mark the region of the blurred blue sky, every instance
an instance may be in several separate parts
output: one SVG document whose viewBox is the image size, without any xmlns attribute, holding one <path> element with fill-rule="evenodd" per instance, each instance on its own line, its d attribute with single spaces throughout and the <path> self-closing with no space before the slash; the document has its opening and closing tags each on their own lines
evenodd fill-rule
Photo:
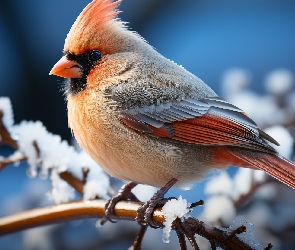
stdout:
<svg viewBox="0 0 295 250">
<path fill-rule="evenodd" d="M 124 11 L 118 16 L 124 21 L 129 22 L 129 26 L 140 34 L 163 55 L 181 65 L 202 79 L 218 93 L 220 93 L 221 75 L 230 68 L 246 68 L 253 74 L 253 90 L 262 92 L 264 78 L 268 72 L 278 68 L 285 68 L 294 73 L 295 69 L 295 1 L 291 0 L 153 0 L 124 0 L 119 8 Z M 66 108 L 64 98 L 60 90 L 62 80 L 57 77 L 49 76 L 49 71 L 62 54 L 64 40 L 69 29 L 79 13 L 90 2 L 86 0 L 54 0 L 48 1 L 32 0 L 28 1 L 8 0 L 0 0 L 0 96 L 9 96 L 13 104 L 16 122 L 23 120 L 41 120 L 50 132 L 61 135 L 65 139 L 70 139 L 71 135 L 67 127 Z M 8 191 L 1 186 L 0 197 L 4 199 L 10 192 L 15 193 L 13 186 L 24 182 L 26 178 L 23 170 L 19 172 L 24 179 L 15 179 L 17 170 L 15 169 L 0 173 L 0 180 L 9 179 L 19 180 L 15 183 L 11 182 L 12 187 L 7 187 Z M 195 189 L 189 197 L 188 193 L 182 194 L 190 200 L 202 198 L 202 194 L 196 195 Z"/>
</svg>

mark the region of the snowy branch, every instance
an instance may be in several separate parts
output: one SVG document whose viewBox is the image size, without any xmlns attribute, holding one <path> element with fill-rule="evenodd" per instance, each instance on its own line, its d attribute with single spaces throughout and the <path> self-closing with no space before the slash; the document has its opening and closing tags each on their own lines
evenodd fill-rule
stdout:
<svg viewBox="0 0 295 250">
<path fill-rule="evenodd" d="M 106 200 L 93 200 L 87 202 L 79 201 L 62 204 L 46 207 L 38 208 L 4 217 L 0 219 L 0 235 L 4 235 L 31 228 L 55 223 L 87 218 L 95 218 L 104 217 Z M 197 234 L 207 239 L 216 245 L 225 249 L 234 249 L 247 250 L 252 248 L 236 236 L 240 231 L 235 229 L 230 232 L 210 226 L 210 225 L 191 217 L 189 217 L 182 221 L 179 219 L 175 222 L 173 226 L 176 231 L 187 231 L 183 234 L 188 234 L 188 231 L 193 234 Z M 137 215 L 137 210 L 144 204 L 139 202 L 123 201 L 117 203 L 112 219 L 119 220 L 134 220 Z M 156 208 L 153 214 L 153 219 L 155 223 L 162 227 L 165 221 L 165 217 L 160 208 Z"/>
</svg>

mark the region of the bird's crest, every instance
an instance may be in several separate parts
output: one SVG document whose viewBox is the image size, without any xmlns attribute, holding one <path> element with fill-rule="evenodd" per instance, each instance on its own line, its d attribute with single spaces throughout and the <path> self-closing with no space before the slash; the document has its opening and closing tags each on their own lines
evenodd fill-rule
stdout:
<svg viewBox="0 0 295 250">
<path fill-rule="evenodd" d="M 77 18 L 68 34 L 65 42 L 65 46 L 64 51 L 71 51 L 77 54 L 81 53 L 86 49 L 90 50 L 97 47 L 100 43 L 96 40 L 100 37 L 97 33 L 108 22 L 114 19 L 120 11 L 116 9 L 118 7 L 122 0 L 112 1 L 114 0 L 94 0 L 86 6 Z M 116 21 L 115 24 L 120 24 L 121 22 Z"/>
<path fill-rule="evenodd" d="M 114 0 L 93 0 L 92 2 L 88 4 L 77 18 L 77 22 L 81 22 L 85 24 L 86 25 L 90 23 L 94 24 L 96 26 L 100 25 L 112 19 L 117 16 L 118 12 L 119 14 L 121 12 L 116 9 L 118 7 L 122 0 L 118 0 L 114 2 L 112 1 Z"/>
</svg>

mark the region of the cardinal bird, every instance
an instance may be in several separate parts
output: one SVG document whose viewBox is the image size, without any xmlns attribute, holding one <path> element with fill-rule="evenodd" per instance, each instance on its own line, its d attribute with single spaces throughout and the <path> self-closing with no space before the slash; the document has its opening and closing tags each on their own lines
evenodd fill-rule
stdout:
<svg viewBox="0 0 295 250">
<path fill-rule="evenodd" d="M 295 164 L 281 156 L 270 144 L 278 145 L 277 141 L 263 131 L 239 108 L 221 99 L 212 89 L 196 76 L 161 55 L 138 34 L 126 28 L 125 24 L 116 17 L 119 12 L 117 8 L 121 1 L 103 0 L 93 0 L 81 13 L 72 26 L 65 40 L 63 57 L 52 67 L 51 74 L 66 78 L 65 92 L 67 97 L 68 119 L 69 125 L 80 146 L 111 176 L 136 184 L 145 184 L 162 188 L 169 180 L 178 179 L 176 186 L 183 188 L 188 187 L 193 183 L 204 178 L 204 175 L 214 169 L 223 169 L 229 166 L 248 167 L 262 170 L 295 189 Z"/>
</svg>

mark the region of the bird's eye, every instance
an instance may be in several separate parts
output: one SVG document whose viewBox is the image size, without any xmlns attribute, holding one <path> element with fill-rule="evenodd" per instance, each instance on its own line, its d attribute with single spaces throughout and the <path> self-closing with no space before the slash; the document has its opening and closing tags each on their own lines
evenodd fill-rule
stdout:
<svg viewBox="0 0 295 250">
<path fill-rule="evenodd" d="M 89 55 L 89 59 L 92 61 L 98 61 L 102 58 L 102 54 L 101 52 L 97 50 L 98 51 L 91 51 Z"/>
</svg>

